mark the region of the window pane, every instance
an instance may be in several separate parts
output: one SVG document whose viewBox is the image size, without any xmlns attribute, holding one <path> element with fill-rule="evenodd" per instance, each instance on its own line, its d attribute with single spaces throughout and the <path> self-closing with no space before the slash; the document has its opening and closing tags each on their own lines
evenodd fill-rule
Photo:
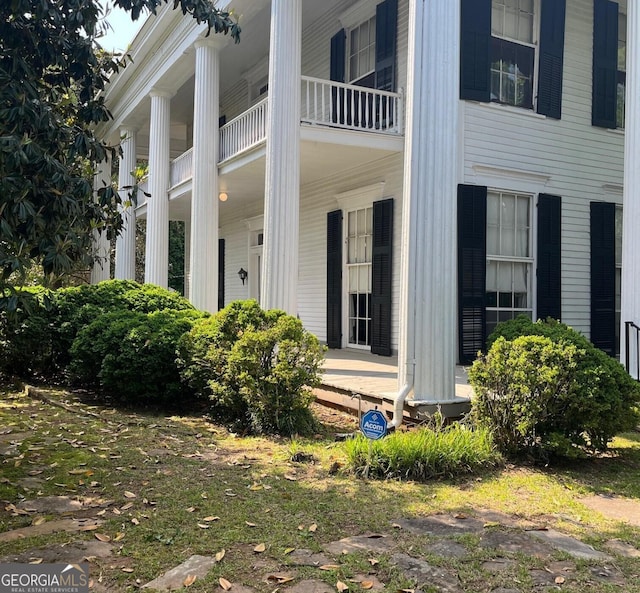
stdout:
<svg viewBox="0 0 640 593">
<path fill-rule="evenodd" d="M 529 265 L 525 263 L 512 263 L 513 273 L 513 288 L 514 292 L 521 292 L 526 293 L 527 289 L 528 281 L 527 277 Z"/>
<path fill-rule="evenodd" d="M 616 265 L 622 265 L 622 251 L 623 211 L 621 207 L 616 207 L 615 216 L 615 253 Z"/>
<path fill-rule="evenodd" d="M 503 308 L 507 308 L 509 309 L 513 307 L 512 298 L 512 292 L 500 292 L 499 295 L 499 307 Z"/>
<path fill-rule="evenodd" d="M 356 317 L 357 315 L 357 295 L 355 294 L 351 294 L 349 300 L 349 316 L 352 317 Z"/>
<path fill-rule="evenodd" d="M 486 268 L 486 285 L 487 291 L 497 291 L 498 284 L 497 280 L 498 270 L 498 263 L 495 261 L 488 261 Z"/>
<path fill-rule="evenodd" d="M 518 21 L 516 9 L 508 8 L 505 10 L 504 21 L 504 36 L 513 39 L 518 39 Z"/>
<path fill-rule="evenodd" d="M 495 1 L 492 8 L 492 35 L 502 35 L 504 28 L 504 16 L 503 7 L 498 5 Z"/>
<path fill-rule="evenodd" d="M 349 212 L 348 217 L 348 236 L 350 237 L 354 237 L 356 233 L 356 229 L 355 225 L 356 223 L 355 212 Z"/>
<path fill-rule="evenodd" d="M 358 273 L 356 265 L 349 268 L 349 292 L 354 293 L 358 291 Z"/>
<path fill-rule="evenodd" d="M 626 37 L 627 21 L 627 17 L 624 13 L 620 12 L 618 19 L 619 20 L 618 27 L 618 70 L 626 71 Z"/>
<path fill-rule="evenodd" d="M 512 268 L 511 264 L 503 262 L 498 263 L 498 290 L 501 292 L 511 292 L 512 288 Z"/>
<path fill-rule="evenodd" d="M 366 293 L 370 291 L 368 280 L 369 276 L 368 271 L 370 266 L 358 266 L 358 274 L 359 278 L 358 282 L 359 292 Z"/>
</svg>

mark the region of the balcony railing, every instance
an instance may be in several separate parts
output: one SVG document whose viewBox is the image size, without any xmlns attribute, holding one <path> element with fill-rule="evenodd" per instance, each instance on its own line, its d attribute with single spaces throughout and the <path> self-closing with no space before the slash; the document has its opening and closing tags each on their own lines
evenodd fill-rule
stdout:
<svg viewBox="0 0 640 593">
<path fill-rule="evenodd" d="M 266 119 L 268 102 L 268 98 L 265 98 L 252 107 L 247 111 L 232 120 L 220 128 L 220 156 L 219 161 L 222 162 L 231 157 L 239 153 L 247 150 L 265 140 L 266 136 Z"/>
<path fill-rule="evenodd" d="M 393 135 L 401 135 L 403 131 L 403 93 L 395 93 L 304 76 L 300 78 L 302 86 L 301 122 L 312 125 Z M 223 162 L 258 145 L 266 139 L 267 97 L 220 128 L 219 162 Z M 171 162 L 170 182 L 171 188 L 192 178 L 192 148 Z"/>
<path fill-rule="evenodd" d="M 174 187 L 181 183 L 189 180 L 192 178 L 193 156 L 193 148 L 190 148 L 171 162 L 170 171 L 170 187 Z"/>
<path fill-rule="evenodd" d="M 315 78 L 302 76 L 302 87 L 301 120 L 306 123 L 356 130 L 398 135 L 402 134 L 403 116 L 402 110 L 403 106 L 402 94 L 390 92 Z"/>
</svg>

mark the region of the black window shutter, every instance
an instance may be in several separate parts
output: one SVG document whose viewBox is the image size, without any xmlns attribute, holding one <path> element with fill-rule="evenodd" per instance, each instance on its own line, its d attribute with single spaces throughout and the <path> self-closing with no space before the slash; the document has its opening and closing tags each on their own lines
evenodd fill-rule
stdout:
<svg viewBox="0 0 640 593">
<path fill-rule="evenodd" d="M 342 247 L 343 243 L 342 228 L 342 210 L 336 210 L 328 213 L 327 218 L 327 345 L 331 348 L 341 348 L 342 342 Z"/>
<path fill-rule="evenodd" d="M 618 4 L 609 0 L 594 0 L 593 62 L 592 117 L 592 124 L 596 126 L 616 129 L 617 92 L 618 13 Z"/>
<path fill-rule="evenodd" d="M 381 90 L 395 92 L 396 84 L 396 56 L 397 34 L 397 19 L 398 5 L 397 0 L 386 0 L 377 5 L 376 10 L 376 52 L 375 75 L 375 88 Z"/>
<path fill-rule="evenodd" d="M 459 357 L 460 363 L 466 364 L 475 360 L 478 351 L 485 348 L 486 336 L 486 226 L 487 188 L 482 186 L 458 185 L 458 192 L 458 325 Z"/>
<path fill-rule="evenodd" d="M 615 239 L 615 203 L 593 202 L 590 205 L 591 255 L 591 342 L 612 356 L 615 352 Z"/>
<path fill-rule="evenodd" d="M 490 51 L 491 29 L 491 0 L 461 0 L 461 74 L 460 95 L 461 99 L 490 102 Z"/>
<path fill-rule="evenodd" d="M 331 38 L 330 73 L 330 80 L 340 82 L 345 82 L 346 50 L 346 33 L 344 29 L 342 29 Z"/>
<path fill-rule="evenodd" d="M 391 356 L 391 326 L 392 304 L 392 252 L 393 230 L 393 198 L 373 202 L 373 234 L 372 257 L 372 292 L 371 296 L 372 306 L 372 323 L 371 352 L 380 355 Z"/>
<path fill-rule="evenodd" d="M 540 45 L 538 95 L 537 112 L 556 119 L 561 119 L 561 111 L 563 72 L 564 39 L 565 27 L 566 0 L 542 0 L 541 7 L 541 20 Z"/>
<path fill-rule="evenodd" d="M 225 239 L 220 238 L 218 242 L 218 309 L 224 308 L 225 304 Z"/>
<path fill-rule="evenodd" d="M 561 316 L 561 197 L 547 194 L 540 194 L 538 200 L 537 256 L 537 318 L 542 319 L 549 317 L 560 320 Z"/>
</svg>

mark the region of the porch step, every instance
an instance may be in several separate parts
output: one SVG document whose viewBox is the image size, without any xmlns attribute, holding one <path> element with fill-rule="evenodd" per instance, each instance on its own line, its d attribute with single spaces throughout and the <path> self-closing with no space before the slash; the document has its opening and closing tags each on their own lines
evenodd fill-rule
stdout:
<svg viewBox="0 0 640 593">
<path fill-rule="evenodd" d="M 382 410 L 390 421 L 393 415 L 393 400 L 385 395 L 378 395 L 350 390 L 327 383 L 323 383 L 313 390 L 316 400 L 321 404 L 343 410 L 355 415 L 362 414 L 373 409 Z M 444 417 L 451 420 L 460 418 L 470 411 L 470 402 L 468 398 L 460 397 L 453 401 L 439 406 L 430 402 L 406 401 L 404 407 L 403 422 L 410 424 L 419 423 L 440 410 Z"/>
</svg>

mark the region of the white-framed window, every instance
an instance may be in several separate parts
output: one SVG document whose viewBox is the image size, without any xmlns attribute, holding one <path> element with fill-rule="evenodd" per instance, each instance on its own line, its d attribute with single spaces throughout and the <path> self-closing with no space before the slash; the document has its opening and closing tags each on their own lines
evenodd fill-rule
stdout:
<svg viewBox="0 0 640 593">
<path fill-rule="evenodd" d="M 347 343 L 349 347 L 364 348 L 370 348 L 371 342 L 371 330 L 372 308 L 371 298 L 372 284 L 373 213 L 373 206 L 369 206 L 347 211 L 346 216 L 346 251 L 348 315 L 348 338 Z"/>
<path fill-rule="evenodd" d="M 621 11 L 618 13 L 618 31 L 617 76 L 617 101 L 616 124 L 617 128 L 623 129 L 625 125 L 625 103 L 626 81 L 626 66 L 627 24 L 627 15 Z"/>
<path fill-rule="evenodd" d="M 531 109 L 533 105 L 539 24 L 539 0 L 492 0 L 491 78 L 491 101 Z"/>
<path fill-rule="evenodd" d="M 486 310 L 487 322 L 487 335 L 491 334 L 497 323 L 515 318 L 522 313 L 533 318 L 533 241 L 532 236 L 533 196 L 529 194 L 493 190 L 489 190 L 487 197 L 487 248 L 486 290 L 487 306 Z"/>
<path fill-rule="evenodd" d="M 614 345 L 615 350 L 614 355 L 619 354 L 621 323 L 621 288 L 622 266 L 622 240 L 623 218 L 623 209 L 621 205 L 617 205 L 615 212 L 615 302 L 615 333 L 616 339 Z"/>
<path fill-rule="evenodd" d="M 348 33 L 348 46 L 347 50 L 348 64 L 348 82 L 351 83 L 361 80 L 375 73 L 375 68 L 376 14 L 355 26 L 351 27 Z"/>
</svg>

